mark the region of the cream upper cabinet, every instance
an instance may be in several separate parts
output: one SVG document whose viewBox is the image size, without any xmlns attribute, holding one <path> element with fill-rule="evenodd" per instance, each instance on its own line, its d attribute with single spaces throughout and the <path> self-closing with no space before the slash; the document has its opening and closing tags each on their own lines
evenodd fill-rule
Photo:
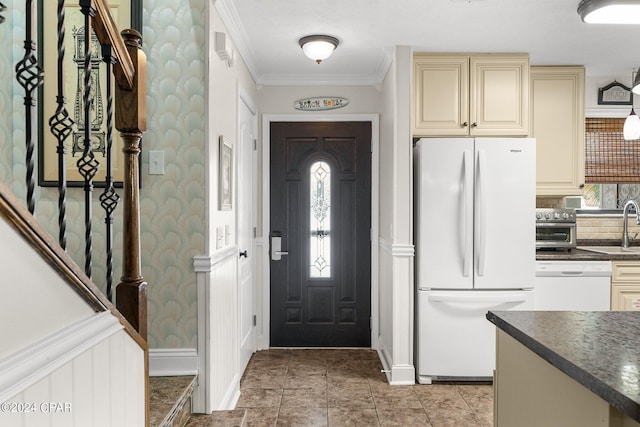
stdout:
<svg viewBox="0 0 640 427">
<path fill-rule="evenodd" d="M 559 67 L 551 66 L 531 67 L 531 136 L 536 138 L 537 148 L 537 196 L 547 196 L 582 195 L 584 184 L 584 147 L 585 141 L 584 120 L 584 67 L 580 66 Z"/>
<path fill-rule="evenodd" d="M 611 307 L 611 310 L 632 311 L 640 311 L 640 261 L 614 261 L 612 265 Z"/>
<path fill-rule="evenodd" d="M 417 53 L 414 56 L 414 93 L 412 117 L 413 136 L 527 136 L 529 132 L 529 71 L 528 54 L 491 54 L 473 55 Z"/>
</svg>

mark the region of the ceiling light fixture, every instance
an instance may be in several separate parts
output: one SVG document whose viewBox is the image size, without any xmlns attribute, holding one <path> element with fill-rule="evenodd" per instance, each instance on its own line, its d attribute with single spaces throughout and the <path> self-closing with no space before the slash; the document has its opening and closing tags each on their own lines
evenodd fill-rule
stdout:
<svg viewBox="0 0 640 427">
<path fill-rule="evenodd" d="M 636 79 L 632 79 L 632 96 L 633 98 L 633 93 L 640 95 L 640 72 L 637 72 L 635 78 Z"/>
<path fill-rule="evenodd" d="M 640 24 L 640 0 L 583 0 L 579 3 L 577 11 L 583 22 L 587 23 L 606 24 Z"/>
<path fill-rule="evenodd" d="M 633 140 L 640 139 L 640 118 L 636 114 L 633 107 L 633 101 L 634 97 L 633 92 L 630 94 L 631 102 L 631 110 L 630 115 L 626 119 L 623 126 L 623 138 L 626 140 Z M 638 80 L 638 74 L 634 71 L 632 74 L 632 79 L 635 87 L 635 81 Z"/>
<path fill-rule="evenodd" d="M 329 57 L 339 44 L 339 40 L 335 37 L 324 35 L 311 35 L 302 38 L 298 41 L 306 56 L 320 64 L 321 61 Z"/>
</svg>

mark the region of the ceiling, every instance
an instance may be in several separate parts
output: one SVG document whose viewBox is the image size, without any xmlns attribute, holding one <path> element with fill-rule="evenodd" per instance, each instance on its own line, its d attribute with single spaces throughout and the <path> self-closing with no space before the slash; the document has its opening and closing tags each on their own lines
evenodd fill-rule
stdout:
<svg viewBox="0 0 640 427">
<path fill-rule="evenodd" d="M 640 65 L 640 25 L 590 25 L 582 22 L 576 11 L 579 0 L 216 0 L 216 6 L 238 51 L 258 84 L 270 85 L 287 84 L 381 84 L 390 64 L 393 45 L 411 46 L 415 52 L 529 52 L 531 65 L 585 65 L 589 76 L 629 76 L 621 82 L 630 84 L 632 70 Z M 339 38 L 340 44 L 332 56 L 319 64 L 305 57 L 298 43 L 299 38 L 312 34 L 326 34 Z"/>
</svg>

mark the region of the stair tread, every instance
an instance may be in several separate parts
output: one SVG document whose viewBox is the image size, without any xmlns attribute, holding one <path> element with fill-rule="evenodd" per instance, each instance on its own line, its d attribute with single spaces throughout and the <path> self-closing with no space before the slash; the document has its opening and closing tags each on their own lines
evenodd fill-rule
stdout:
<svg viewBox="0 0 640 427">
<path fill-rule="evenodd" d="M 175 419 L 181 412 L 184 407 L 189 401 L 196 384 L 196 376 L 175 376 L 173 377 L 150 377 L 150 426 L 167 427 L 174 426 L 174 421 L 180 421 Z"/>
</svg>

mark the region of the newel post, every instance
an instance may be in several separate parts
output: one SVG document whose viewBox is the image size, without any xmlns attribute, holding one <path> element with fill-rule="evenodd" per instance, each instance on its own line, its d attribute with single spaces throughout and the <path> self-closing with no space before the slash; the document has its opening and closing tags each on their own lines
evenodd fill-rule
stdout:
<svg viewBox="0 0 640 427">
<path fill-rule="evenodd" d="M 134 84 L 131 89 L 117 85 L 115 93 L 116 104 L 115 113 L 115 123 L 123 141 L 124 164 L 123 237 L 123 259 L 121 280 L 116 289 L 116 307 L 127 319 L 145 340 L 147 339 L 147 284 L 143 279 L 141 271 L 140 237 L 139 166 L 140 143 L 143 133 L 146 129 L 146 56 L 141 48 L 142 37 L 139 32 L 129 29 L 121 33 L 135 68 Z"/>
</svg>

